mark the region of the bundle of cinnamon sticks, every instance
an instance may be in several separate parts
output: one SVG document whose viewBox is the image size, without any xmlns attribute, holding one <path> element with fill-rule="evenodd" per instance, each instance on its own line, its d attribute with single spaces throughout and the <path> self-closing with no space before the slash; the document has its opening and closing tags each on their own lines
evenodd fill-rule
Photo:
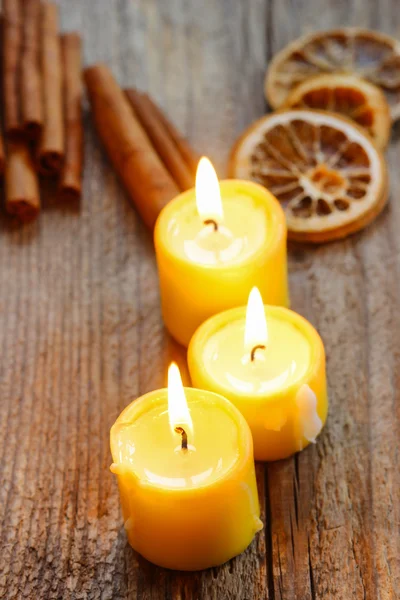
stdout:
<svg viewBox="0 0 400 600">
<path fill-rule="evenodd" d="M 5 167 L 5 181 L 6 210 L 24 221 L 30 221 L 36 217 L 40 209 L 39 175 L 59 177 L 60 192 L 63 196 L 79 198 L 81 193 L 83 150 L 81 63 L 81 40 L 78 32 L 60 35 L 58 9 L 55 3 L 36 0 L 3 0 L 3 114 L 5 145 L 0 141 L 0 167 Z"/>
<path fill-rule="evenodd" d="M 195 173 L 199 157 L 147 94 L 141 93 L 134 89 L 122 90 L 107 67 L 101 63 L 85 70 L 84 75 L 95 124 L 100 137 L 117 172 L 124 184 L 132 201 L 146 225 L 152 229 L 162 207 L 181 191 L 188 189 L 194 185 Z"/>
</svg>

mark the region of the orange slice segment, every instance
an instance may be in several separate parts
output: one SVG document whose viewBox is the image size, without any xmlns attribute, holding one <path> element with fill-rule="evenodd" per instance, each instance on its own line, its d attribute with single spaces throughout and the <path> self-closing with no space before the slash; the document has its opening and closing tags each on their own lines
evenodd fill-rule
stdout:
<svg viewBox="0 0 400 600">
<path fill-rule="evenodd" d="M 382 91 L 374 85 L 353 75 L 330 74 L 316 76 L 305 81 L 294 88 L 290 93 L 285 103 L 286 108 L 301 108 L 322 109 L 342 114 L 353 120 L 368 131 L 380 148 L 385 148 L 390 137 L 391 121 L 389 106 Z"/>
<path fill-rule="evenodd" d="M 303 37 L 291 43 L 277 54 L 272 60 L 266 75 L 265 84 L 266 97 L 273 108 L 279 108 L 284 104 L 294 87 L 309 78 L 324 73 L 337 73 L 357 75 L 380 87 L 384 93 L 390 107 L 392 120 L 397 119 L 400 115 L 400 43 L 389 36 L 370 30 L 358 28 L 344 28 L 335 30 L 314 33 Z"/>
<path fill-rule="evenodd" d="M 282 204 L 286 214 L 289 239 L 319 243 L 344 237 L 365 227 L 381 212 L 387 200 L 388 182 L 386 167 L 382 154 L 373 141 L 361 128 L 345 117 L 325 111 L 307 110 L 286 110 L 267 115 L 250 126 L 237 141 L 232 151 L 229 170 L 232 177 L 256 181 L 270 190 Z"/>
</svg>

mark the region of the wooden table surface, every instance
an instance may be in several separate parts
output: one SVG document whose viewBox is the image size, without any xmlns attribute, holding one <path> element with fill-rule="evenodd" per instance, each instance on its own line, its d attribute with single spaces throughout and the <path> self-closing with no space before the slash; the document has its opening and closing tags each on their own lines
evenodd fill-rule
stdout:
<svg viewBox="0 0 400 600">
<path fill-rule="evenodd" d="M 151 239 L 138 219 L 105 156 L 86 110 L 86 157 L 83 200 L 80 210 L 62 206 L 48 190 L 39 222 L 19 229 L 2 215 L 0 222 L 0 400 L 1 404 L 0 569 L 0 599 L 146 599 L 392 600 L 400 597 L 399 475 L 400 293 L 400 205 L 398 201 L 400 153 L 395 131 L 387 156 L 391 166 L 391 207 L 367 230 L 343 242 L 313 249 L 298 247 L 289 249 L 292 307 L 313 322 L 326 343 L 331 406 L 327 425 L 317 444 L 293 458 L 273 464 L 256 466 L 265 528 L 243 555 L 218 568 L 195 574 L 180 574 L 153 567 L 129 548 L 122 524 L 116 482 L 110 472 L 109 429 L 118 414 L 134 397 L 163 385 L 170 357 L 184 361 L 183 352 L 167 339 L 160 316 L 157 275 Z M 63 29 L 78 29 L 84 34 L 85 62 L 107 61 L 121 83 L 149 90 L 200 151 L 209 155 L 223 176 L 229 148 L 239 132 L 264 111 L 263 76 L 271 55 L 299 34 L 317 29 L 352 24 L 370 26 L 400 36 L 400 13 L 396 0 L 350 0 L 343 2 L 328 0 L 61 0 Z"/>
</svg>

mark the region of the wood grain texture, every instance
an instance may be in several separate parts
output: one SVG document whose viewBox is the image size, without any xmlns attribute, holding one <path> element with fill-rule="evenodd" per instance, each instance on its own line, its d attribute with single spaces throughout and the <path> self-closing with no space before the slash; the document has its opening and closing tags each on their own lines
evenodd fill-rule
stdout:
<svg viewBox="0 0 400 600">
<path fill-rule="evenodd" d="M 315 249 L 292 247 L 290 253 L 292 305 L 318 328 L 326 343 L 331 406 L 327 426 L 318 443 L 292 459 L 256 467 L 265 528 L 244 555 L 219 568 L 195 574 L 181 574 L 158 569 L 134 553 L 127 544 L 120 513 L 116 483 L 110 473 L 109 428 L 123 407 L 134 397 L 163 384 L 169 360 L 174 357 L 184 364 L 184 353 L 166 338 L 160 316 L 157 277 L 151 240 L 133 211 L 105 156 L 86 111 L 84 194 L 80 210 L 56 204 L 54 190 L 48 190 L 39 222 L 18 229 L 3 215 L 0 221 L 0 437 L 1 472 L 0 501 L 0 599 L 177 600 L 394 600 L 400 597 L 399 390 L 400 207 L 395 192 L 400 186 L 398 131 L 388 152 L 393 188 L 391 205 L 372 227 L 347 241 Z M 120 83 L 149 91 L 200 152 L 208 153 L 222 176 L 230 146 L 239 132 L 264 111 L 263 76 L 270 55 L 298 35 L 317 28 L 349 24 L 372 26 L 393 34 L 400 34 L 400 15 L 395 0 L 332 2 L 328 0 L 203 0 L 61 0 L 62 29 L 83 31 L 86 64 L 107 61 Z"/>
</svg>

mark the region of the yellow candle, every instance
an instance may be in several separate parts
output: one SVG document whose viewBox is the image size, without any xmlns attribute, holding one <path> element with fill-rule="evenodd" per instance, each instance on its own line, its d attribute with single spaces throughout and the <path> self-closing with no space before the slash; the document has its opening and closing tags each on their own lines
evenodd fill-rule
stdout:
<svg viewBox="0 0 400 600">
<path fill-rule="evenodd" d="M 111 468 L 118 478 L 125 527 L 131 546 L 151 562 L 166 568 L 184 570 L 198 570 L 222 564 L 245 549 L 262 526 L 259 516 L 259 507 L 255 475 L 251 433 L 246 422 L 238 410 L 224 398 L 211 392 L 182 387 L 178 368 L 171 364 L 168 388 L 150 393 L 131 403 L 121 414 L 111 429 L 111 449 L 114 462 Z"/>
<path fill-rule="evenodd" d="M 254 289 L 250 294 L 248 306 L 232 309 L 210 318 L 197 330 L 190 343 L 188 353 L 189 370 L 194 386 L 222 394 L 232 401 L 245 417 L 253 434 L 255 459 L 260 460 L 275 460 L 284 458 L 302 449 L 315 440 L 326 420 L 328 407 L 325 367 L 325 355 L 322 341 L 315 329 L 301 316 L 285 308 L 264 306 L 258 290 Z"/>
<path fill-rule="evenodd" d="M 155 226 L 155 245 L 159 272 L 162 310 L 165 325 L 173 337 L 182 345 L 187 346 L 196 328 L 209 317 L 229 308 L 245 304 L 251 288 L 257 284 L 268 304 L 288 306 L 287 262 L 286 253 L 286 226 L 284 214 L 277 200 L 264 188 L 252 182 L 233 180 L 218 182 L 215 172 L 207 159 L 201 159 L 196 180 L 196 190 L 192 189 L 180 195 L 163 209 Z"/>
</svg>

